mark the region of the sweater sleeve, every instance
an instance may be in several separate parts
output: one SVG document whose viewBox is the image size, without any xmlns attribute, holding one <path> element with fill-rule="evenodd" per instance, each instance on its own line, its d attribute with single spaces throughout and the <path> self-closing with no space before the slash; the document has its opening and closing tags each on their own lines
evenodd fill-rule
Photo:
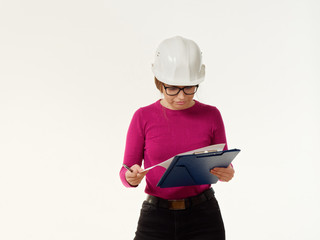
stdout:
<svg viewBox="0 0 320 240">
<path fill-rule="evenodd" d="M 126 139 L 126 143 L 123 164 L 124 164 L 130 167 L 136 164 L 140 166 L 142 165 L 142 161 L 144 157 L 143 155 L 144 151 L 145 140 L 144 127 L 143 119 L 141 115 L 142 109 L 138 109 L 135 113 L 133 117 L 129 126 Z M 122 167 L 120 171 L 120 178 L 124 186 L 129 187 L 133 187 L 126 181 L 125 174 L 127 170 L 123 167 Z"/>
<path fill-rule="evenodd" d="M 224 150 L 228 150 L 227 140 L 226 138 L 225 129 L 222 117 L 220 112 L 217 108 L 214 117 L 213 137 L 213 141 L 212 144 L 218 144 L 225 143 L 225 145 Z"/>
<path fill-rule="evenodd" d="M 225 146 L 223 150 L 228 150 L 228 147 L 226 138 L 225 129 L 222 117 L 220 111 L 217 109 L 216 108 L 217 111 L 215 115 L 215 126 L 213 130 L 213 143 L 211 144 L 216 144 L 225 143 Z M 232 162 L 231 165 L 233 168 Z"/>
</svg>

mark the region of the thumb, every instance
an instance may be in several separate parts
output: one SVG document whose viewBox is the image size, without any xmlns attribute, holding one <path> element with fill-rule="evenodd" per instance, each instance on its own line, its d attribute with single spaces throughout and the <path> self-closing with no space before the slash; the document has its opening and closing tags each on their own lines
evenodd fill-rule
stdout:
<svg viewBox="0 0 320 240">
<path fill-rule="evenodd" d="M 140 172 L 139 170 L 138 175 L 143 176 L 144 176 L 148 173 L 149 169 L 148 171 L 144 171 L 144 169 L 140 169 Z"/>
<path fill-rule="evenodd" d="M 137 164 L 134 165 L 130 168 L 132 169 L 134 173 L 139 173 L 144 170 Z"/>
</svg>

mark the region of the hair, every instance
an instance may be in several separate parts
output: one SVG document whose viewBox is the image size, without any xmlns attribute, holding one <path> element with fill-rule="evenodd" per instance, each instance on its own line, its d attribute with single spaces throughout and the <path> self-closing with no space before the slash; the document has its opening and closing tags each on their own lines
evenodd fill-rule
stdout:
<svg viewBox="0 0 320 240">
<path fill-rule="evenodd" d="M 162 93 L 163 91 L 162 84 L 164 84 L 155 77 L 154 78 L 155 84 L 157 89 Z"/>
</svg>

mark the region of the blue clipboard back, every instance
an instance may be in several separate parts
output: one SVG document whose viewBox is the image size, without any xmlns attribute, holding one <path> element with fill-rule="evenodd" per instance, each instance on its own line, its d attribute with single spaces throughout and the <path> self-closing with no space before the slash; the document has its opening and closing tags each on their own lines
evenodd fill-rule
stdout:
<svg viewBox="0 0 320 240">
<path fill-rule="evenodd" d="M 157 185 L 162 188 L 185 186 L 199 185 L 206 184 L 212 184 L 218 182 L 218 177 L 210 173 L 210 170 L 215 167 L 228 167 L 233 160 L 238 154 L 241 151 L 238 149 L 233 149 L 224 151 L 203 153 L 197 154 L 180 155 L 175 156 L 173 160 L 168 168 L 160 180 Z"/>
</svg>

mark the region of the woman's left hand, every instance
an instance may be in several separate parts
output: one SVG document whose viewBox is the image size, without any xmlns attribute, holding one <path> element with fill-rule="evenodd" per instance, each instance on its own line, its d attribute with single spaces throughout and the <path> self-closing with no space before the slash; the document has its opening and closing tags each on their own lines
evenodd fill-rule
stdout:
<svg viewBox="0 0 320 240">
<path fill-rule="evenodd" d="M 229 182 L 233 177 L 235 172 L 232 166 L 230 164 L 227 168 L 223 168 L 217 167 L 210 170 L 211 173 L 218 177 L 220 181 L 222 181 Z"/>
</svg>

